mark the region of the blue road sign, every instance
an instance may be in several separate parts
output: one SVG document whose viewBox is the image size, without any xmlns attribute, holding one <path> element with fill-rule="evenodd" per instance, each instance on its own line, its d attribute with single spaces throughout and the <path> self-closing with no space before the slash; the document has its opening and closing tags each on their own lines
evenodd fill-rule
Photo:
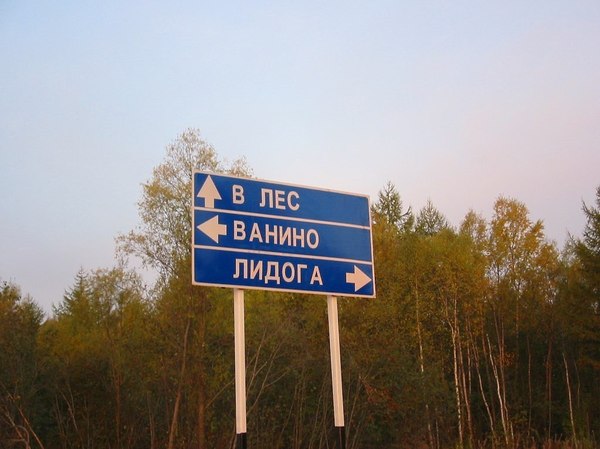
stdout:
<svg viewBox="0 0 600 449">
<path fill-rule="evenodd" d="M 369 200 L 367 196 L 203 172 L 194 172 L 192 247 L 193 284 L 229 287 L 289 291 L 340 296 L 375 297 L 375 289 Z"/>
</svg>

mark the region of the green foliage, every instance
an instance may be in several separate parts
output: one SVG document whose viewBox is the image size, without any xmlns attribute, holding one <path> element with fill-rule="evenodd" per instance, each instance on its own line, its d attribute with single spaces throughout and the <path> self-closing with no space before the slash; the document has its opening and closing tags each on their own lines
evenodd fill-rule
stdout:
<svg viewBox="0 0 600 449">
<path fill-rule="evenodd" d="M 586 217 L 587 221 L 583 234 L 583 238 L 577 241 L 575 245 L 575 251 L 581 264 L 582 274 L 583 278 L 582 281 L 586 289 L 592 297 L 594 302 L 592 306 L 596 314 L 600 313 L 600 185 L 596 191 L 596 208 L 583 204 L 583 211 Z"/>
<path fill-rule="evenodd" d="M 221 394 L 222 386 L 211 382 L 215 377 L 223 379 L 224 374 L 219 371 L 230 367 L 218 362 L 220 354 L 209 350 L 229 332 L 214 317 L 219 316 L 224 305 L 221 292 L 215 289 L 195 288 L 191 285 L 191 198 L 193 171 L 197 169 L 214 172 L 225 172 L 237 175 L 251 176 L 243 158 L 228 164 L 220 161 L 214 149 L 201 138 L 198 130 L 186 130 L 167 148 L 165 160 L 154 169 L 152 179 L 143 185 L 142 198 L 138 204 L 141 224 L 138 229 L 118 238 L 119 253 L 124 257 L 137 257 L 146 265 L 155 269 L 159 274 L 155 300 L 156 318 L 154 322 L 156 339 L 151 343 L 159 352 L 156 369 L 162 379 L 160 395 L 164 408 L 160 413 L 163 423 L 161 432 L 156 432 L 156 442 L 171 449 L 181 442 L 192 442 L 203 449 L 213 436 L 225 433 L 227 422 L 213 416 L 209 405 Z"/>
<path fill-rule="evenodd" d="M 149 341 L 146 327 L 150 309 L 144 298 L 140 279 L 136 275 L 117 268 L 109 270 L 99 270 L 89 273 L 81 271 L 76 275 L 74 286 L 67 291 L 61 304 L 55 308 L 55 317 L 44 324 L 39 335 L 40 346 L 44 349 L 42 361 L 45 367 L 45 384 L 55 425 L 48 440 L 58 447 L 102 447 L 106 445 L 121 447 L 126 439 L 132 442 L 144 442 L 143 434 L 133 432 L 144 425 L 136 411 L 146 405 L 144 399 L 146 378 L 140 374 L 146 371 L 148 361 L 146 345 Z"/>
<path fill-rule="evenodd" d="M 36 340 L 43 317 L 43 313 L 30 297 L 23 297 L 18 286 L 4 281 L 0 285 L 0 442 L 13 442 L 17 444 L 27 441 L 33 441 L 36 437 L 34 427 L 42 426 L 44 417 L 43 412 L 39 407 L 40 397 L 36 388 L 39 374 L 37 359 L 37 345 Z"/>
<path fill-rule="evenodd" d="M 406 231 L 412 229 L 414 222 L 414 217 L 410 207 L 405 211 L 403 203 L 395 186 L 389 181 L 378 194 L 378 201 L 372 206 L 373 219 L 375 223 L 379 223 L 383 225 L 387 224 L 393 228 Z"/>
<path fill-rule="evenodd" d="M 348 448 L 461 447 L 509 448 L 597 446 L 600 433 L 600 349 L 598 282 L 600 255 L 600 187 L 595 207 L 582 207 L 588 223 L 581 239 L 572 239 L 560 258 L 556 246 L 545 238 L 541 220 L 531 220 L 526 205 L 512 198 L 497 198 L 490 221 L 470 211 L 457 229 L 429 202 L 415 217 L 392 184 L 387 182 L 372 209 L 377 299 L 339 298 L 339 308 L 346 425 Z M 143 187 L 139 228 L 118 238 L 119 259 L 137 258 L 160 274 L 157 284 L 148 291 L 138 276 L 123 267 L 78 272 L 50 319 L 12 283 L 0 284 L 0 447 L 154 449 L 205 448 L 230 449 L 235 439 L 233 301 L 229 289 L 192 287 L 190 264 L 190 197 L 193 168 L 250 175 L 243 160 L 227 165 L 195 130 L 188 130 L 167 147 L 166 157 Z M 245 297 L 248 427 L 249 448 L 332 448 L 333 418 L 326 301 L 324 297 L 249 290 Z"/>
<path fill-rule="evenodd" d="M 416 231 L 425 235 L 432 235 L 451 228 L 447 220 L 440 211 L 435 208 L 430 200 L 428 200 L 426 205 L 419 213 L 416 220 Z"/>
<path fill-rule="evenodd" d="M 215 172 L 225 172 L 235 175 L 249 176 L 251 172 L 243 158 L 228 164 L 219 159 L 213 147 L 202 139 L 198 130 L 188 129 L 179 136 L 174 142 L 167 146 L 165 160 L 154 169 L 151 179 L 143 185 L 142 197 L 138 204 L 138 209 L 141 221 L 139 228 L 117 238 L 118 250 L 121 257 L 126 258 L 131 256 L 138 257 L 146 265 L 157 271 L 163 284 L 176 274 L 183 260 L 189 257 L 191 237 L 190 202 L 193 170 L 201 170 Z"/>
</svg>

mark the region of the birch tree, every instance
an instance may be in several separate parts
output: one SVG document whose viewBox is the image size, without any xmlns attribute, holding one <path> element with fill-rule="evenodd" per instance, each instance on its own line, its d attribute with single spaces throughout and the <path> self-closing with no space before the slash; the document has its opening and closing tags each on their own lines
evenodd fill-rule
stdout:
<svg viewBox="0 0 600 449">
<path fill-rule="evenodd" d="M 184 382 L 191 365 L 185 358 L 193 356 L 196 391 L 196 415 L 194 437 L 197 449 L 205 449 L 207 439 L 207 363 L 206 358 L 207 318 L 213 303 L 205 288 L 191 287 L 191 199 L 193 171 L 197 169 L 208 171 L 250 176 L 250 171 L 244 159 L 239 159 L 229 163 L 220 159 L 214 148 L 201 137 L 198 130 L 190 129 L 184 132 L 172 143 L 167 146 L 165 160 L 154 169 L 151 179 L 142 185 L 142 196 L 137 205 L 141 221 L 138 227 L 127 234 L 119 236 L 117 240 L 119 254 L 124 258 L 135 256 L 158 274 L 157 289 L 162 300 L 164 309 L 176 313 L 171 323 L 163 321 L 169 332 L 168 338 L 176 343 L 174 350 L 181 355 L 174 359 L 180 361 L 175 378 L 180 383 Z M 169 448 L 173 447 L 181 400 L 181 388 L 176 388 L 177 393 L 173 404 Z M 192 353 L 187 350 L 189 346 L 197 349 Z M 185 348 L 183 356 L 176 348 Z"/>
</svg>

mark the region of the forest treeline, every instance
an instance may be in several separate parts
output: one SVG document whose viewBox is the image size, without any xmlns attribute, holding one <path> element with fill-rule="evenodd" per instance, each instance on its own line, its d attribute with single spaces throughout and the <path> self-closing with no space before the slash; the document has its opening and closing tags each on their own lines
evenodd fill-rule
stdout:
<svg viewBox="0 0 600 449">
<path fill-rule="evenodd" d="M 469 211 L 459 225 L 452 225 L 430 202 L 418 212 L 404 206 L 396 187 L 388 182 L 372 205 L 373 235 L 377 299 L 339 298 L 339 314 L 347 440 L 348 448 L 594 448 L 600 441 L 600 187 L 594 205 L 582 205 L 587 222 L 583 236 L 570 239 L 561 250 L 544 235 L 543 222 L 531 218 L 526 205 L 513 198 L 496 198 L 490 220 Z M 168 146 L 165 158 L 144 185 L 139 205 L 140 225 L 131 232 L 117 237 L 116 267 L 78 272 L 49 317 L 18 286 L 6 281 L 0 285 L 0 448 L 88 449 L 232 448 L 235 438 L 233 303 L 231 290 L 191 286 L 191 175 L 194 168 L 250 176 L 251 172 L 243 160 L 225 163 L 195 130 L 187 130 Z M 248 447 L 254 449 L 334 448 L 333 419 L 326 297 L 250 290 L 246 294 Z M 137 260 L 157 272 L 157 284 L 149 288 L 132 268 Z"/>
</svg>

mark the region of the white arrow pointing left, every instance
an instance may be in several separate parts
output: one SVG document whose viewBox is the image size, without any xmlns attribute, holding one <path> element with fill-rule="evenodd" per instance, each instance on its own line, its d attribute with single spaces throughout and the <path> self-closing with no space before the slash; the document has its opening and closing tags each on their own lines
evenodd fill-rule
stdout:
<svg viewBox="0 0 600 449">
<path fill-rule="evenodd" d="M 215 216 L 203 223 L 197 226 L 197 230 L 198 229 L 205 234 L 215 242 L 219 244 L 219 237 L 227 235 L 227 226 L 224 224 L 220 224 L 218 220 L 218 215 Z"/>
<path fill-rule="evenodd" d="M 354 267 L 354 271 L 350 273 L 346 273 L 346 282 L 354 285 L 355 293 L 371 281 L 371 278 L 361 270 L 355 265 Z"/>
</svg>

